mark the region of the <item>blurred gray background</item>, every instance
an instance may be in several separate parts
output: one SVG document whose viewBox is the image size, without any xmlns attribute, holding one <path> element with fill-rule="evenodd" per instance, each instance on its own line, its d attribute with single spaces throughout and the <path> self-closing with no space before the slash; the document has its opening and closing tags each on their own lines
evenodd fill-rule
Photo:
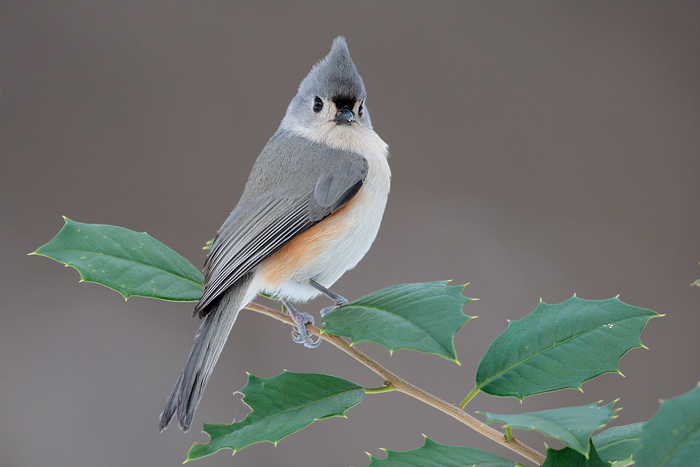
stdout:
<svg viewBox="0 0 700 467">
<path fill-rule="evenodd" d="M 431 356 L 402 350 L 391 356 L 376 344 L 359 347 L 407 379 L 448 401 L 458 402 L 472 389 L 478 361 L 509 320 L 522 318 L 542 300 L 557 304 L 574 294 L 587 299 L 619 298 L 667 315 L 651 321 L 641 338 L 649 350 L 635 349 L 620 361 L 624 377 L 609 373 L 574 389 L 515 401 L 478 395 L 468 409 L 510 413 L 620 399 L 618 424 L 647 420 L 658 409 L 658 400 L 684 394 L 699 381 L 700 290 L 688 285 L 700 276 L 700 4 L 696 2 L 385 2 L 264 3 L 260 2 L 4 2 L 0 16 L 0 106 L 1 194 L 0 463 L 4 466 L 180 465 L 192 442 L 206 442 L 201 423 L 229 423 L 247 413 L 234 391 L 246 384 L 246 371 L 265 378 L 285 370 L 331 373 L 371 387 L 381 384 L 379 378 L 326 343 L 313 352 L 291 342 L 289 327 L 251 312 L 241 313 L 188 434 L 172 428 L 158 435 L 158 413 L 187 356 L 199 320 L 190 317 L 192 305 L 134 298 L 125 303 L 117 293 L 93 284 L 79 284 L 77 272 L 45 258 L 25 255 L 52 238 L 63 224 L 61 214 L 82 222 L 115 224 L 151 234 L 200 266 L 205 258 L 200 246 L 211 238 L 237 201 L 255 157 L 278 125 L 302 78 L 329 50 L 333 37 L 344 34 L 369 93 L 368 104 L 375 128 L 391 147 L 392 190 L 380 234 L 367 257 L 335 285 L 350 300 L 390 284 L 447 279 L 470 284 L 464 294 L 481 299 L 464 310 L 480 317 L 463 328 L 455 340 L 462 366 Z M 279 443 L 250 446 L 233 457 L 226 450 L 196 463 L 203 466 L 366 466 L 366 451 L 381 457 L 381 448 L 408 450 L 423 445 L 422 433 L 441 443 L 473 446 L 525 462 L 442 414 L 401 394 L 372 395 L 342 418 L 321 421 Z M 515 432 L 541 451 L 543 437 Z M 319 299 L 301 309 L 315 312 L 329 302 Z"/>
</svg>

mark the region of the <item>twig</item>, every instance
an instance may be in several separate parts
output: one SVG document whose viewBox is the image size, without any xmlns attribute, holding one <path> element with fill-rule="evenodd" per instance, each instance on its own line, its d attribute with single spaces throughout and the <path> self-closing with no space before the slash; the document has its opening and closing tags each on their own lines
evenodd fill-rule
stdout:
<svg viewBox="0 0 700 467">
<path fill-rule="evenodd" d="M 417 387 L 401 378 L 362 352 L 348 344 L 342 337 L 323 333 L 315 326 L 307 325 L 307 331 L 327 341 L 351 356 L 380 376 L 386 381 L 385 385 L 421 401 L 449 415 L 485 436 L 513 451 L 534 462 L 538 465 L 542 465 L 545 460 L 545 456 L 528 446 L 521 443 L 514 438 L 509 439 L 501 432 L 487 425 L 483 424 L 480 420 L 465 412 L 458 406 L 447 402 Z M 277 310 L 252 302 L 246 308 L 280 320 L 292 326 L 296 326 L 289 316 Z"/>
</svg>

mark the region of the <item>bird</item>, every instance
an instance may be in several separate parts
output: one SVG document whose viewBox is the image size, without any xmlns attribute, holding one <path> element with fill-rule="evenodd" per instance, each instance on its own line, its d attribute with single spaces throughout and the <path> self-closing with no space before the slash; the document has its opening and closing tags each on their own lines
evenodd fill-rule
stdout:
<svg viewBox="0 0 700 467">
<path fill-rule="evenodd" d="M 217 233 L 203 267 L 204 290 L 192 313 L 203 319 L 197 331 L 188 359 L 167 400 L 160 416 L 160 432 L 167 428 L 176 413 L 179 426 L 184 432 L 189 429 L 197 405 L 239 312 L 260 293 L 280 300 L 297 326 L 292 332 L 293 340 L 309 348 L 317 347 L 321 340 L 314 340 L 305 328 L 307 323 L 314 324 L 313 316 L 296 310 L 294 303 L 305 302 L 319 295 L 326 295 L 334 305 L 321 309 L 322 316 L 349 302 L 329 288 L 347 271 L 355 267 L 368 251 L 378 232 L 389 194 L 391 173 L 388 163 L 388 146 L 373 129 L 366 101 L 365 85 L 350 56 L 345 37 L 335 38 L 327 56 L 313 66 L 288 106 L 279 127 L 264 147 L 253 166 L 240 199 Z"/>
</svg>

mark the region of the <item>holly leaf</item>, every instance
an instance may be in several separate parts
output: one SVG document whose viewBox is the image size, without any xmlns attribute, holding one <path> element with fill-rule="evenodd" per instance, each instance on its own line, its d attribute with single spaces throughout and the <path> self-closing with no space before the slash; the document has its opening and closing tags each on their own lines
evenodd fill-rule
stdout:
<svg viewBox="0 0 700 467">
<path fill-rule="evenodd" d="M 642 422 L 633 424 L 609 428 L 593 437 L 593 442 L 601 459 L 608 462 L 631 462 L 632 454 L 638 450 L 642 433 Z"/>
<path fill-rule="evenodd" d="M 369 467 L 463 467 L 467 466 L 474 467 L 514 467 L 520 464 L 474 448 L 444 445 L 437 443 L 426 437 L 424 446 L 414 450 L 401 452 L 386 450 L 387 458 L 379 459 L 371 455 Z"/>
<path fill-rule="evenodd" d="M 620 358 L 631 349 L 642 346 L 640 335 L 649 319 L 660 315 L 650 310 L 628 305 L 615 298 L 604 300 L 584 300 L 575 296 L 564 302 L 557 304 L 547 304 L 541 301 L 534 311 L 520 320 L 509 322 L 508 328 L 491 343 L 478 368 L 475 387 L 463 404 L 480 390 L 491 395 L 516 397 L 521 400 L 527 396 L 567 388 L 580 389 L 583 382 L 605 373 L 614 372 L 620 373 L 618 363 Z"/>
<path fill-rule="evenodd" d="M 559 450 L 547 449 L 547 455 L 542 467 L 611 467 L 610 463 L 604 461 L 600 458 L 591 442 L 590 451 L 588 458 L 584 456 L 579 452 L 569 447 Z"/>
<path fill-rule="evenodd" d="M 349 337 L 353 345 L 365 341 L 377 342 L 387 348 L 391 353 L 398 349 L 408 349 L 435 354 L 458 363 L 453 341 L 458 329 L 473 318 L 462 313 L 463 306 L 473 300 L 462 295 L 465 286 L 448 286 L 446 281 L 424 283 L 400 284 L 377 291 L 327 314 L 323 319 L 323 332 Z"/>
<path fill-rule="evenodd" d="M 45 256 L 76 269 L 80 274 L 81 282 L 93 282 L 110 288 L 118 292 L 126 299 L 131 296 L 139 296 L 174 301 L 197 301 L 203 294 L 203 275 L 190 262 L 165 245 L 146 234 L 115 226 L 75 222 L 65 217 L 65 224 L 54 238 L 31 254 Z"/>
<path fill-rule="evenodd" d="M 647 422 L 643 424 L 640 447 L 634 455 L 636 467 L 685 467 L 693 465 L 700 465 L 700 386 L 696 386 L 694 389 L 676 398 L 661 402 L 661 406 L 655 415 Z"/>
<path fill-rule="evenodd" d="M 276 444 L 285 437 L 302 429 L 317 420 L 332 417 L 344 417 L 347 410 L 360 402 L 364 396 L 364 388 L 346 380 L 324 374 L 306 374 L 286 371 L 276 376 L 265 379 L 249 374 L 248 382 L 239 392 L 244 395 L 244 401 L 252 411 L 243 421 L 227 425 L 204 425 L 204 430 L 211 438 L 207 444 L 194 444 L 190 449 L 186 461 L 202 458 L 223 449 L 231 449 L 234 453 L 252 444 L 267 441 Z"/>
<path fill-rule="evenodd" d="M 568 407 L 529 413 L 506 415 L 493 414 L 488 412 L 480 412 L 487 417 L 486 424 L 499 421 L 509 428 L 516 428 L 530 430 L 535 430 L 546 436 L 558 439 L 567 446 L 582 454 L 584 457 L 588 458 L 592 432 L 600 428 L 613 419 L 618 409 L 613 409 L 614 401 L 604 406 L 600 406 L 596 403 L 585 406 Z"/>
</svg>

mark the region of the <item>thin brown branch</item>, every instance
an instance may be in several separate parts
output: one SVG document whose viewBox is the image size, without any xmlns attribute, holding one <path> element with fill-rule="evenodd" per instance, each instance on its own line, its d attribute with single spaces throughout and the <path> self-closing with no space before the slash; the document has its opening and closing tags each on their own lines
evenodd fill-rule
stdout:
<svg viewBox="0 0 700 467">
<path fill-rule="evenodd" d="M 507 440 L 505 434 L 483 423 L 471 415 L 465 412 L 458 406 L 447 402 L 425 391 L 406 381 L 354 347 L 350 346 L 342 337 L 321 333 L 320 329 L 314 326 L 307 325 L 307 331 L 322 338 L 354 358 L 374 372 L 396 390 L 406 394 L 451 416 L 474 430 L 539 465 L 544 464 L 545 456 L 528 446 L 521 443 L 515 439 Z M 282 321 L 292 326 L 296 326 L 288 315 L 268 307 L 252 302 L 246 308 Z"/>
</svg>

